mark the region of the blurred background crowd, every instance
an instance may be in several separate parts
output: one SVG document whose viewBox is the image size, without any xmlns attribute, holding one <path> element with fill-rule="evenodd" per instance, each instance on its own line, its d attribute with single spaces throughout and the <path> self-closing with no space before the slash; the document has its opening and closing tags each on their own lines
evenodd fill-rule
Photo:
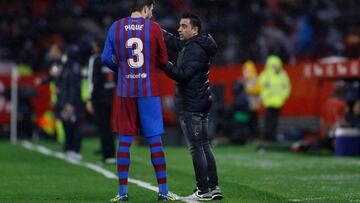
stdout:
<svg viewBox="0 0 360 203">
<path fill-rule="evenodd" d="M 256 0 L 248 1 L 226 0 L 212 0 L 208 1 L 198 0 L 158 0 L 158 5 L 154 13 L 154 19 L 158 21 L 162 27 L 175 33 L 178 26 L 178 20 L 183 11 L 189 10 L 199 14 L 203 18 L 205 31 L 214 35 L 222 51 L 214 58 L 214 64 L 237 64 L 249 59 L 264 65 L 266 57 L 270 54 L 275 54 L 279 56 L 286 62 L 294 63 L 298 61 L 311 60 L 333 55 L 342 56 L 353 58 L 359 56 L 360 30 L 360 2 L 355 0 L 331 0 Z M 14 59 L 19 62 L 27 64 L 36 71 L 47 69 L 44 59 L 49 43 L 58 42 L 75 45 L 86 53 L 86 48 L 94 36 L 106 37 L 106 30 L 113 21 L 129 14 L 129 0 L 15 0 L 11 1 L 0 1 L 0 59 Z"/>
</svg>

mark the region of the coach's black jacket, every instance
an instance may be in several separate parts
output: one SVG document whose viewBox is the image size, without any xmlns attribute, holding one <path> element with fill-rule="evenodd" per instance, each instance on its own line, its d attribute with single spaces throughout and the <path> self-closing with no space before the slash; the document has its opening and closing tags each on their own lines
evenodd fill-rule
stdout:
<svg viewBox="0 0 360 203">
<path fill-rule="evenodd" d="M 178 53 L 177 61 L 173 65 L 170 61 L 166 66 L 162 67 L 163 70 L 168 76 L 176 81 L 177 89 L 176 100 L 180 101 L 177 107 L 184 111 L 207 113 L 212 105 L 211 92 L 208 78 L 210 62 L 210 58 L 214 56 L 217 49 L 217 45 L 213 38 L 208 34 L 200 34 L 184 42 L 180 41 L 177 37 L 165 31 L 164 32 L 164 37 L 168 48 Z"/>
</svg>

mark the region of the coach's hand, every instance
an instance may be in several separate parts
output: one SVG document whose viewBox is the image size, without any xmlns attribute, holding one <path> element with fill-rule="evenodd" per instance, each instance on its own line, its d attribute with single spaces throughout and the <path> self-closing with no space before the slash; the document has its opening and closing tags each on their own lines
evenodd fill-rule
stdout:
<svg viewBox="0 0 360 203">
<path fill-rule="evenodd" d="M 166 71 L 168 66 L 173 66 L 173 63 L 169 61 L 165 64 L 165 65 L 160 67 L 161 70 Z"/>
</svg>

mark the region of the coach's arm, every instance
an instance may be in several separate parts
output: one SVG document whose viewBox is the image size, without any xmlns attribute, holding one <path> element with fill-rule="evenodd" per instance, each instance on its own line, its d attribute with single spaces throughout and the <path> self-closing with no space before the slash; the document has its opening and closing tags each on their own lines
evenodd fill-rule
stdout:
<svg viewBox="0 0 360 203">
<path fill-rule="evenodd" d="M 165 42 L 168 48 L 172 50 L 173 51 L 177 52 L 177 53 L 181 51 L 181 50 L 184 46 L 184 42 L 182 41 L 177 37 L 163 29 L 162 30 Z"/>
<path fill-rule="evenodd" d="M 163 65 L 162 69 L 166 74 L 170 78 L 179 82 L 184 82 L 191 79 L 191 78 L 196 72 L 201 70 L 202 68 L 207 66 L 207 56 L 205 52 L 202 47 L 198 44 L 197 43 L 193 43 L 187 46 L 183 56 L 180 60 L 178 58 L 178 63 L 174 64 L 173 64 L 169 61 L 164 67 Z"/>
</svg>

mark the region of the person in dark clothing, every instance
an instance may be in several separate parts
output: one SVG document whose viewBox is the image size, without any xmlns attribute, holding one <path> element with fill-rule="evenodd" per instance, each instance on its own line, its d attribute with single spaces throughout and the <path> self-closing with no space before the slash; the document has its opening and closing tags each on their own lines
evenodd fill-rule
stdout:
<svg viewBox="0 0 360 203">
<path fill-rule="evenodd" d="M 194 192 L 190 197 L 197 200 L 201 200 L 222 199 L 222 194 L 219 186 L 215 159 L 210 144 L 208 133 L 208 115 L 212 102 L 208 76 L 210 63 L 210 58 L 214 56 L 217 49 L 217 45 L 213 38 L 207 34 L 199 34 L 201 30 L 201 21 L 199 17 L 192 14 L 184 14 L 180 21 L 180 26 L 178 30 L 180 39 L 165 31 L 164 34 L 165 41 L 169 48 L 179 53 L 176 63 L 169 62 L 161 68 L 169 77 L 175 80 L 178 90 L 175 96 L 177 100 L 176 107 L 180 112 L 180 122 L 183 133 L 187 139 L 189 148 L 192 158 L 196 177 L 197 187 Z"/>
<path fill-rule="evenodd" d="M 358 99 L 354 104 L 351 113 L 348 113 L 350 114 L 346 116 L 346 119 L 349 125 L 349 127 L 356 128 L 360 129 L 360 99 Z"/>
<path fill-rule="evenodd" d="M 92 51 L 93 55 L 89 58 L 89 69 L 88 73 L 89 87 L 90 98 L 86 105 L 87 111 L 94 115 L 95 122 L 98 128 L 98 132 L 100 133 L 100 137 L 102 157 L 102 162 L 110 164 L 116 164 L 115 154 L 114 137 L 111 130 L 111 118 L 112 104 L 115 85 L 115 74 L 108 68 L 103 64 L 101 60 L 100 54 L 101 40 L 94 40 L 92 43 Z"/>
<path fill-rule="evenodd" d="M 55 44 L 51 46 L 49 53 L 50 58 L 54 61 L 53 74 L 49 80 L 54 80 L 56 85 L 56 92 L 57 100 L 55 104 L 55 113 L 58 118 L 60 118 L 64 126 L 65 134 L 65 142 L 64 149 L 69 159 L 77 160 L 77 161 L 81 160 L 80 147 L 81 149 L 81 136 L 79 130 L 79 118 L 82 112 L 81 87 L 81 67 L 79 63 L 74 59 L 69 56 L 65 53 L 65 49 L 59 45 Z"/>
<path fill-rule="evenodd" d="M 226 123 L 225 132 L 229 137 L 231 143 L 238 144 L 245 144 L 249 136 L 249 125 L 250 111 L 248 97 L 244 90 L 244 84 L 238 81 L 234 83 L 233 89 L 234 95 L 234 100 L 230 105 L 227 111 L 226 116 Z"/>
</svg>

